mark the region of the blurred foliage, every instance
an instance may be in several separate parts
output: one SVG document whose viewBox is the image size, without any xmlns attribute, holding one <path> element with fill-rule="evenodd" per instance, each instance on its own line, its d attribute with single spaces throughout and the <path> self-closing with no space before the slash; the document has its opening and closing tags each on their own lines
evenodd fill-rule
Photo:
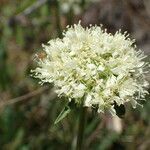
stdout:
<svg viewBox="0 0 150 150">
<path fill-rule="evenodd" d="M 150 6 L 146 5 L 139 0 L 135 1 L 135 2 L 127 0 L 128 4 L 135 7 L 133 12 L 126 7 L 126 3 L 117 0 L 115 1 L 111 0 L 108 2 L 102 0 L 89 6 L 84 13 L 73 17 L 73 14 L 63 15 L 65 14 L 58 15 L 57 9 L 53 0 L 48 0 L 30 13 L 25 16 L 24 11 L 37 3 L 37 0 L 0 0 L 0 103 L 6 103 L 13 98 L 21 96 L 34 91 L 39 88 L 38 81 L 30 77 L 30 69 L 34 68 L 34 54 L 40 51 L 42 43 L 46 43 L 50 39 L 58 36 L 60 31 L 59 26 L 60 25 L 62 29 L 69 23 L 78 21 L 78 19 L 82 19 L 84 27 L 90 23 L 102 23 L 107 27 L 109 31 L 113 32 L 119 27 L 128 30 L 131 34 L 131 36 L 137 39 L 137 44 L 145 50 L 150 37 L 147 30 L 146 25 L 141 26 L 141 23 L 147 23 L 144 18 L 148 13 L 147 11 Z M 78 115 L 77 110 L 72 111 L 67 117 L 58 124 L 54 126 L 54 122 L 60 112 L 65 105 L 65 101 L 59 99 L 54 95 L 51 94 L 51 84 L 49 90 L 45 90 L 42 94 L 38 94 L 28 98 L 26 98 L 19 102 L 2 106 L 0 104 L 0 149 L 5 150 L 59 150 L 57 149 L 66 150 L 75 149 L 75 144 L 76 140 Z M 112 131 L 108 128 L 109 123 L 108 120 L 108 115 L 99 114 L 89 111 L 85 133 L 84 145 L 86 149 L 93 150 L 108 150 L 106 149 L 123 150 L 125 149 L 130 150 L 148 150 L 150 145 L 150 105 L 149 96 L 147 96 L 147 101 L 144 102 L 144 108 L 139 107 L 134 110 L 129 106 L 127 106 L 126 114 L 122 122 L 122 126 L 123 130 L 119 133 Z M 142 22 L 138 22 L 140 16 L 135 16 L 134 12 L 140 12 L 143 16 Z M 96 16 L 99 11 L 100 17 Z M 57 23 L 59 18 L 61 24 Z M 149 55 L 149 50 L 145 52 Z M 122 6 L 125 11 L 122 11 Z M 128 11 L 130 14 L 126 15 Z"/>
</svg>

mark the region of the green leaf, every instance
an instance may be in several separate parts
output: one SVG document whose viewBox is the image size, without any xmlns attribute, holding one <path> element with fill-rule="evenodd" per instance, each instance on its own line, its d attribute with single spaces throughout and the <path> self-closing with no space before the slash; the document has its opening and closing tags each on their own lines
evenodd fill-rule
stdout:
<svg viewBox="0 0 150 150">
<path fill-rule="evenodd" d="M 63 108 L 61 112 L 56 119 L 54 123 L 55 124 L 56 124 L 66 117 L 69 113 L 70 113 L 71 109 L 69 105 L 69 103 L 67 103 L 67 105 Z"/>
<path fill-rule="evenodd" d="M 116 109 L 116 113 L 119 118 L 123 118 L 125 114 L 126 110 L 125 112 L 125 106 L 121 104 L 119 107 L 115 102 L 114 107 L 115 111 Z"/>
</svg>

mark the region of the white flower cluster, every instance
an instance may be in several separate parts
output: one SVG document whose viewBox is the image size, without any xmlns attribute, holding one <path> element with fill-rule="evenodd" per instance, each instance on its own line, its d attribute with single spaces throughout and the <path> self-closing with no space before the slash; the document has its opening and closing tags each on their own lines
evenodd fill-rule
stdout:
<svg viewBox="0 0 150 150">
<path fill-rule="evenodd" d="M 82 9 L 81 6 L 82 0 L 59 0 L 60 8 L 63 13 L 68 13 L 70 10 L 71 8 L 72 10 L 75 14 L 79 14 L 80 13 Z M 86 5 L 91 3 L 94 2 L 99 1 L 97 0 L 84 0 L 84 2 Z"/>
<path fill-rule="evenodd" d="M 58 39 L 50 40 L 47 45 L 43 45 L 46 57 L 42 59 L 38 59 L 38 67 L 34 70 L 35 76 L 40 79 L 42 83 L 46 82 L 53 83 L 59 96 L 63 96 L 67 97 L 70 102 L 73 98 L 77 104 L 84 100 L 84 105 L 88 107 L 98 107 L 98 112 L 103 112 L 108 109 L 112 114 L 115 114 L 114 103 L 115 103 L 119 106 L 127 102 L 131 102 L 131 103 L 135 109 L 138 100 L 144 99 L 144 95 L 148 92 L 144 89 L 148 86 L 148 82 L 145 81 L 144 73 L 146 72 L 145 67 L 148 64 L 143 61 L 145 57 L 143 53 L 139 50 L 137 51 L 135 46 L 133 45 L 134 41 L 128 38 L 128 35 L 117 32 L 113 35 L 108 33 L 104 31 L 98 26 L 91 26 L 88 28 L 84 28 L 79 24 L 67 28 L 67 31 L 63 33 L 63 39 Z"/>
</svg>

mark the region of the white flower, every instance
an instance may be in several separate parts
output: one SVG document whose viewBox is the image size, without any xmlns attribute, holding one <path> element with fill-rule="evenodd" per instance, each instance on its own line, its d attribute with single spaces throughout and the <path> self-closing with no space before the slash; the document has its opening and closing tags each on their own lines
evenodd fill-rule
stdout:
<svg viewBox="0 0 150 150">
<path fill-rule="evenodd" d="M 75 85 L 74 90 L 74 92 L 73 97 L 76 98 L 82 98 L 84 95 L 86 87 L 81 83 L 79 85 Z"/>
<path fill-rule="evenodd" d="M 34 70 L 35 76 L 40 79 L 42 83 L 48 82 L 49 83 L 53 83 L 59 96 L 66 96 L 69 102 L 74 98 L 76 103 L 80 103 L 83 99 L 85 106 L 90 107 L 98 107 L 98 112 L 103 112 L 108 109 L 112 114 L 115 114 L 114 104 L 115 102 L 118 106 L 127 102 L 129 102 L 133 105 L 134 109 L 138 103 L 140 99 L 144 99 L 144 97 L 147 92 L 145 88 L 148 87 L 148 83 L 145 79 L 145 68 L 147 64 L 143 61 L 144 55 L 141 51 L 137 51 L 135 46 L 133 45 L 134 41 L 128 38 L 128 35 L 117 32 L 113 35 L 109 34 L 104 31 L 98 26 L 91 27 L 86 29 L 82 27 L 79 22 L 79 24 L 67 28 L 67 31 L 63 33 L 63 39 L 58 39 L 50 40 L 47 45 L 43 45 L 46 57 L 38 60 L 38 67 Z"/>
</svg>

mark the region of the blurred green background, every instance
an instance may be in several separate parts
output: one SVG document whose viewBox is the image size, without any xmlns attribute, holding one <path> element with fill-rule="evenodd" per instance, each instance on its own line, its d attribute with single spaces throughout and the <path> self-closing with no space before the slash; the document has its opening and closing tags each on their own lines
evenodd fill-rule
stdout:
<svg viewBox="0 0 150 150">
<path fill-rule="evenodd" d="M 62 121 L 58 125 L 54 125 L 54 122 L 64 105 L 64 101 L 58 98 L 53 91 L 52 85 L 45 85 L 41 87 L 38 83 L 38 81 L 30 76 L 30 70 L 35 67 L 34 61 L 34 56 L 37 52 L 40 58 L 44 56 L 40 52 L 42 48 L 41 44 L 46 42 L 61 35 L 62 29 L 65 29 L 66 25 L 76 23 L 81 20 L 83 26 L 87 26 L 90 24 L 103 24 L 108 31 L 113 33 L 120 28 L 124 31 L 128 31 L 131 35 L 131 37 L 136 39 L 138 47 L 144 51 L 148 56 L 147 60 L 150 61 L 149 57 L 150 51 L 150 0 L 99 0 L 93 1 L 83 0 L 73 3 L 66 0 L 0 0 L 0 150 L 74 150 L 77 136 L 78 113 L 74 111 Z M 147 101 L 143 102 L 144 107 L 142 109 L 140 106 L 133 110 L 130 105 L 126 107 L 127 111 L 124 119 L 122 120 L 110 116 L 106 114 L 93 114 L 90 110 L 87 119 L 87 125 L 85 131 L 84 144 L 84 148 L 88 150 L 149 150 L 150 144 L 150 105 L 149 96 L 147 96 Z M 150 75 L 147 75 L 147 78 L 150 82 Z"/>
</svg>

